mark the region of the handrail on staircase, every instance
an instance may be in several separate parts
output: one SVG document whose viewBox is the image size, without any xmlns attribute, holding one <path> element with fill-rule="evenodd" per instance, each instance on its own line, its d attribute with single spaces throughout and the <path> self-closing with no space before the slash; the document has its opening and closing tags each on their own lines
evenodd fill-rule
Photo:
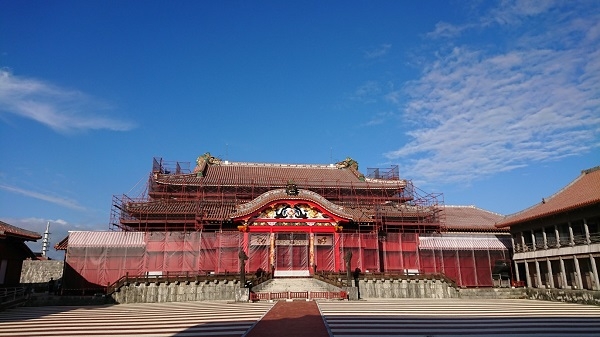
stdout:
<svg viewBox="0 0 600 337">
<path fill-rule="evenodd" d="M 18 304 L 27 299 L 28 294 L 25 287 L 9 287 L 5 288 L 0 288 L 0 310 L 8 308 Z"/>
</svg>

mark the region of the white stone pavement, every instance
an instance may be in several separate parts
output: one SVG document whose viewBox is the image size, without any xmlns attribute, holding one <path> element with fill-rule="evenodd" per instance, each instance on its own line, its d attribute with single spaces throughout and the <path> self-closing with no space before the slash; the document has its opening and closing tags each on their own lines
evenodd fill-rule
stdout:
<svg viewBox="0 0 600 337">
<path fill-rule="evenodd" d="M 401 299 L 403 300 L 345 302 L 335 303 L 324 302 L 318 303 L 331 335 L 335 337 L 386 336 L 443 336 L 447 337 L 462 336 L 509 336 L 513 337 L 526 336 L 600 336 L 600 307 L 567 303 L 524 300 L 472 300 L 450 299 Z"/>
<path fill-rule="evenodd" d="M 272 307 L 274 303 L 238 303 L 216 302 L 184 302 L 178 303 L 170 302 L 168 303 L 128 304 L 105 306 L 73 307 L 23 307 L 0 312 L 0 336 L 21 337 L 83 336 L 106 337 L 124 337 L 139 336 L 144 337 L 227 336 L 241 336 Z"/>
<path fill-rule="evenodd" d="M 393 300 L 345 301 L 323 301 L 318 304 L 330 333 L 333 337 L 388 336 L 487 336 L 600 336 L 600 307 L 565 303 L 524 300 L 472 300 L 450 299 L 397 299 Z M 23 307 L 0 312 L 0 336 L 22 337 L 89 336 L 132 337 L 243 336 L 274 304 L 266 302 L 248 303 L 204 302 L 128 304 L 105 306 L 73 307 Z"/>
</svg>

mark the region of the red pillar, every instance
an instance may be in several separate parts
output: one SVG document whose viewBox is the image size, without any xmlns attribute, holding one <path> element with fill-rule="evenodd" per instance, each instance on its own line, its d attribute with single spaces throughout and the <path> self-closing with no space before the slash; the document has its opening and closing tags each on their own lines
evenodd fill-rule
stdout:
<svg viewBox="0 0 600 337">
<path fill-rule="evenodd" d="M 249 234 L 248 232 L 244 232 L 243 234 L 242 245 L 243 249 L 249 257 L 250 252 L 249 251 Z"/>
<path fill-rule="evenodd" d="M 339 242 L 340 238 L 339 233 L 335 232 L 334 233 L 334 243 L 333 241 L 334 251 L 333 255 L 334 261 L 334 271 L 337 272 L 341 270 L 340 265 L 340 259 Z"/>
</svg>

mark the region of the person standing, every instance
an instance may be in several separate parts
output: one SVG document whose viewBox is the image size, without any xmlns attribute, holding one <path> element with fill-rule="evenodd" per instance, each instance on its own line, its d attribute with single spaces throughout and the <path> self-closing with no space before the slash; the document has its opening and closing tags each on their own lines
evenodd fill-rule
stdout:
<svg viewBox="0 0 600 337">
<path fill-rule="evenodd" d="M 51 278 L 48 282 L 48 294 L 52 294 L 54 292 L 55 282 L 53 278 L 51 276 Z"/>
</svg>

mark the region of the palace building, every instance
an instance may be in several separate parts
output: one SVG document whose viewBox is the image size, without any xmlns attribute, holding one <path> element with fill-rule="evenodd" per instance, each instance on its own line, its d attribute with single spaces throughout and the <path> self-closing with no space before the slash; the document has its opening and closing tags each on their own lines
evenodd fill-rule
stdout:
<svg viewBox="0 0 600 337">
<path fill-rule="evenodd" d="M 367 169 L 366 174 L 361 173 L 355 160 L 350 158 L 332 165 L 253 163 L 224 161 L 207 153 L 197 158 L 195 167 L 183 162 L 168 162 L 155 157 L 146 190 L 139 196 L 113 196 L 109 231 L 100 232 L 73 232 L 56 247 L 67 251 L 65 259 L 70 287 L 107 286 L 125 275 L 197 274 L 202 275 L 236 273 L 240 270 L 240 250 L 247 254 L 246 271 L 264 271 L 276 277 L 310 276 L 315 273 L 345 271 L 344 254 L 352 252 L 351 269 L 358 268 L 364 273 L 442 274 L 462 287 L 493 286 L 498 279 L 508 278 L 510 266 L 511 238 L 507 229 L 494 227 L 504 217 L 472 206 L 445 206 L 442 194 L 424 193 L 407 180 L 400 177 L 397 165 L 387 169 Z"/>
</svg>

